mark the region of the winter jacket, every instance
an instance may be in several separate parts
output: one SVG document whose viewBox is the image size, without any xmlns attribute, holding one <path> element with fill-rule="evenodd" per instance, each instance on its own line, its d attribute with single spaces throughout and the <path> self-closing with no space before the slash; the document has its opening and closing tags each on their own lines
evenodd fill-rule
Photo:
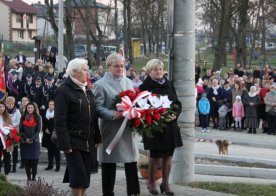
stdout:
<svg viewBox="0 0 276 196">
<path fill-rule="evenodd" d="M 224 118 L 227 114 L 229 110 L 227 106 L 225 105 L 221 105 L 223 106 L 219 107 L 218 114 L 219 112 L 219 117 L 223 117 Z"/>
<path fill-rule="evenodd" d="M 243 102 L 236 102 L 233 104 L 232 113 L 233 117 L 244 117 L 244 107 L 242 103 Z"/>
<path fill-rule="evenodd" d="M 201 114 L 209 114 L 210 110 L 210 103 L 208 99 L 204 97 L 205 98 L 201 98 L 198 104 L 199 112 Z"/>
<path fill-rule="evenodd" d="M 69 77 L 64 80 L 62 85 L 57 89 L 55 99 L 55 109 L 54 124 L 57 136 L 58 141 L 58 145 L 61 150 L 67 150 L 71 149 L 89 152 L 92 150 L 93 145 L 101 142 L 100 132 L 98 125 L 98 119 L 96 116 L 96 107 L 93 94 L 90 90 L 84 91 L 78 85 L 74 83 L 70 77 Z"/>
</svg>

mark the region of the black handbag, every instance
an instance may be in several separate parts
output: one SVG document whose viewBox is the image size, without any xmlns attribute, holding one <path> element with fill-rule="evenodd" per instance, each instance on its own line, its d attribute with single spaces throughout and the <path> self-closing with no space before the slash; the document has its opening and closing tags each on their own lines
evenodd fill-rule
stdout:
<svg viewBox="0 0 276 196">
<path fill-rule="evenodd" d="M 268 114 L 274 117 L 276 117 L 276 108 L 272 107 L 269 111 Z"/>
</svg>

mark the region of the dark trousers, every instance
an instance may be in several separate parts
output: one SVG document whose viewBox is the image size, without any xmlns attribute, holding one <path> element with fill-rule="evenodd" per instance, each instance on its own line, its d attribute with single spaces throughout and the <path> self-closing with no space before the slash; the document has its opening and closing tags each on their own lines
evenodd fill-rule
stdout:
<svg viewBox="0 0 276 196">
<path fill-rule="evenodd" d="M 55 157 L 55 160 L 56 166 L 60 166 L 60 162 L 61 156 L 60 151 L 55 144 L 52 144 L 47 148 L 48 152 L 48 162 L 49 166 L 53 166 L 53 161 Z"/>
<path fill-rule="evenodd" d="M 208 126 L 208 118 L 209 120 L 208 114 L 204 115 L 203 114 L 199 115 L 201 116 L 201 124 L 202 128 L 207 128 Z"/>
<path fill-rule="evenodd" d="M 10 165 L 11 160 L 11 156 L 10 152 L 8 152 L 5 150 L 2 151 L 2 152 L 0 151 L 1 154 L 3 152 L 3 162 L 0 158 L 0 171 L 2 167 L 2 161 L 4 164 L 4 171 L 5 175 L 8 175 L 10 173 L 11 169 L 11 163 Z"/>
<path fill-rule="evenodd" d="M 94 146 L 91 151 L 91 155 L 92 159 L 91 164 L 91 173 L 97 173 L 98 171 L 98 164 L 99 166 L 97 159 L 97 148 Z"/>
<path fill-rule="evenodd" d="M 103 163 L 101 164 L 102 168 L 102 184 L 103 196 L 114 196 L 114 187 L 116 175 L 116 163 Z M 133 162 L 131 163 L 125 163 L 125 169 L 127 188 L 127 194 L 130 195 L 135 195 L 140 194 L 140 189 L 138 177 L 137 162 Z"/>
<path fill-rule="evenodd" d="M 25 164 L 25 169 L 28 181 L 29 180 L 35 180 L 37 172 L 38 160 L 36 159 L 30 159 L 32 160 L 27 159 L 29 160 L 24 160 Z"/>
<path fill-rule="evenodd" d="M 271 116 L 273 115 L 268 114 L 267 116 L 268 124 L 268 133 L 271 134 L 276 133 L 276 117 Z"/>
<path fill-rule="evenodd" d="M 18 146 L 14 146 L 14 148 L 12 154 L 12 159 L 13 165 L 15 168 L 18 162 Z"/>
<path fill-rule="evenodd" d="M 231 129 L 231 126 L 233 122 L 232 112 L 228 112 L 226 118 L 226 127 L 230 129 Z"/>
</svg>

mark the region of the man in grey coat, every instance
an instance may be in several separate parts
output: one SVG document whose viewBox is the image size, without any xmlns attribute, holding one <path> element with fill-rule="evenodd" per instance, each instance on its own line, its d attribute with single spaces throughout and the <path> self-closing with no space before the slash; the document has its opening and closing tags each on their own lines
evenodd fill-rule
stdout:
<svg viewBox="0 0 276 196">
<path fill-rule="evenodd" d="M 111 107 L 113 100 L 122 90 L 133 89 L 132 81 L 125 77 L 123 75 L 125 60 L 120 54 L 110 54 L 106 60 L 106 64 L 108 69 L 103 78 L 96 82 L 94 90 L 94 94 L 96 99 L 96 109 L 100 119 L 100 129 L 102 136 L 102 144 L 99 149 L 99 161 L 101 162 L 102 170 L 102 187 L 104 196 L 110 196 L 114 195 L 114 187 L 116 175 L 116 163 L 124 163 L 126 176 L 127 188 L 127 195 L 139 195 L 140 191 L 137 168 L 137 162 L 139 155 L 137 139 L 132 131 L 126 127 L 120 139 L 109 155 L 106 151 L 107 148 L 117 133 L 123 121 L 122 114 Z"/>
</svg>

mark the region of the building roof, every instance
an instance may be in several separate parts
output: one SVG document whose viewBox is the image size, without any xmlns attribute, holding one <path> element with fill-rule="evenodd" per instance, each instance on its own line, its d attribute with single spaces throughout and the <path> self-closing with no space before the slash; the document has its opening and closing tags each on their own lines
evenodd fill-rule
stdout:
<svg viewBox="0 0 276 196">
<path fill-rule="evenodd" d="M 0 0 L 0 2 L 1 2 L 7 6 L 12 10 L 18 13 L 28 13 L 37 14 L 38 12 L 38 10 L 32 6 L 30 5 L 29 5 L 21 0 Z"/>
<path fill-rule="evenodd" d="M 91 0 L 88 5 L 90 7 L 95 7 L 103 9 L 111 9 L 110 6 L 108 6 L 104 4 L 98 2 L 97 1 L 95 5 L 95 2 Z M 85 1 L 79 0 L 74 0 L 76 1 L 76 5 L 74 1 L 70 1 L 71 3 L 71 7 L 74 8 L 79 7 L 83 7 L 83 3 L 81 3 Z M 59 4 L 57 3 L 53 5 L 55 6 L 53 7 L 58 8 L 59 6 Z M 64 8 L 66 5 L 64 0 L 64 2 Z"/>
</svg>

